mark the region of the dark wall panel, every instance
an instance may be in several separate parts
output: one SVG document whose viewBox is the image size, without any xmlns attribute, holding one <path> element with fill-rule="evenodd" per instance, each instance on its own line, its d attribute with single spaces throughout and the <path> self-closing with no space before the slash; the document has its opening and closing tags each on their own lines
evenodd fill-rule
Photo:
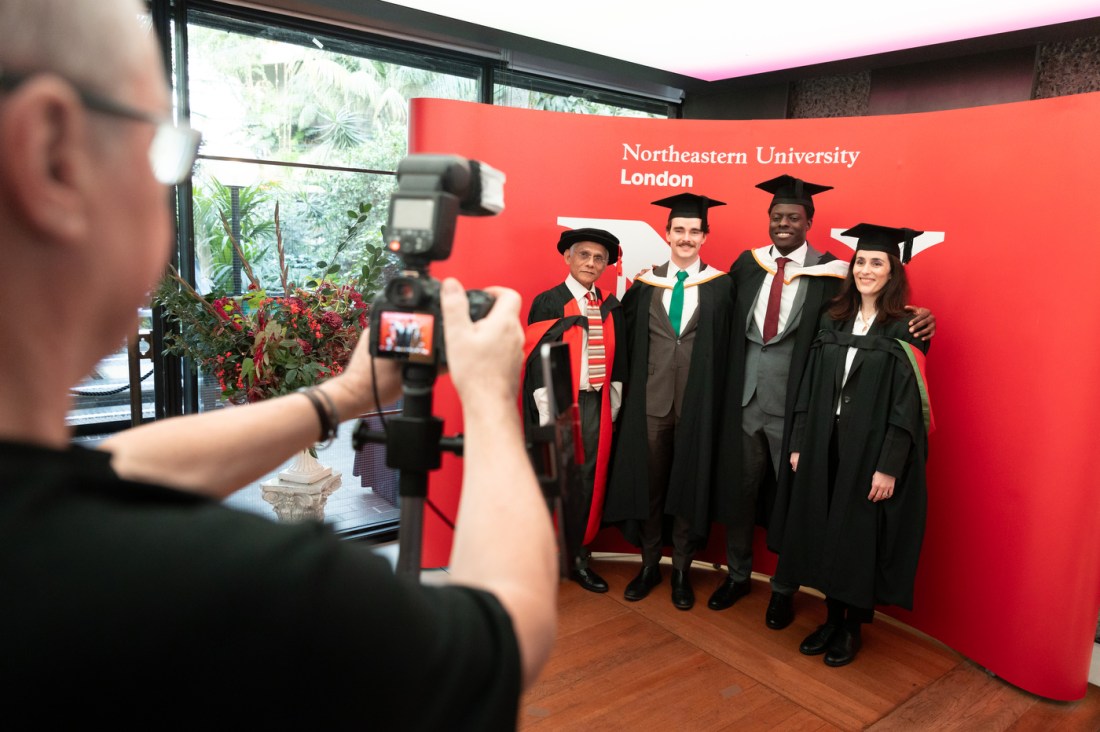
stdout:
<svg viewBox="0 0 1100 732">
<path fill-rule="evenodd" d="M 786 117 L 789 100 L 789 83 L 776 83 L 757 86 L 719 82 L 713 82 L 704 89 L 691 92 L 686 96 L 682 106 L 682 117 L 686 119 L 733 120 L 764 119 L 781 119 Z"/>
<path fill-rule="evenodd" d="M 1068 41 L 1062 41 L 1042 44 L 1039 49 L 1034 97 L 1038 99 L 1081 93 L 1100 91 L 1100 36 L 1090 36 Z"/>
<path fill-rule="evenodd" d="M 973 107 L 1028 100 L 1032 96 L 1036 51 L 1034 46 L 1023 48 L 899 67 L 877 69 L 872 72 L 868 110 L 871 115 L 921 112 Z"/>
<path fill-rule="evenodd" d="M 793 84 L 789 114 L 790 118 L 809 118 L 862 116 L 867 114 L 871 79 L 871 74 L 867 71 L 801 80 Z"/>
</svg>

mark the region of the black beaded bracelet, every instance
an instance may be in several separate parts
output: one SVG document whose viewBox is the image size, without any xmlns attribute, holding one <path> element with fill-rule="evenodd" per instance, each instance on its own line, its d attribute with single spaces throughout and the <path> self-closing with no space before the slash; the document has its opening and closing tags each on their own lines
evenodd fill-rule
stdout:
<svg viewBox="0 0 1100 732">
<path fill-rule="evenodd" d="M 319 418 L 321 430 L 318 442 L 323 447 L 327 447 L 333 442 L 337 435 L 340 422 L 338 414 L 333 401 L 329 395 L 317 387 L 303 387 L 297 391 L 309 399 Z"/>
</svg>

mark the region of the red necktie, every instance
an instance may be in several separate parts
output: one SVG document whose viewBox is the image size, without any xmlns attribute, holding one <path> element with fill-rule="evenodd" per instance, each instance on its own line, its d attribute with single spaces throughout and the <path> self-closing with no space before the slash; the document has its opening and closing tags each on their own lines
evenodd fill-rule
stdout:
<svg viewBox="0 0 1100 732">
<path fill-rule="evenodd" d="M 595 293 L 590 291 L 586 296 L 587 302 L 586 313 L 589 321 L 587 346 L 588 366 L 588 383 L 593 390 L 599 390 L 605 382 L 606 374 L 605 353 L 602 318 L 599 299 Z"/>
<path fill-rule="evenodd" d="M 763 340 L 766 344 L 777 334 L 778 328 L 782 289 L 784 282 L 784 271 L 786 263 L 791 260 L 786 257 L 780 257 L 776 259 L 777 270 L 772 280 L 763 327 Z"/>
</svg>

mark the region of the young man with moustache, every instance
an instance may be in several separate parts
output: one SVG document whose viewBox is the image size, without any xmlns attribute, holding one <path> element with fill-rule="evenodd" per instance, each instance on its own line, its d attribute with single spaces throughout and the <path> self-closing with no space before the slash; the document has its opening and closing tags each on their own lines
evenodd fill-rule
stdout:
<svg viewBox="0 0 1100 732">
<path fill-rule="evenodd" d="M 805 239 L 813 224 L 815 210 L 813 196 L 832 189 L 784 174 L 756 185 L 773 196 L 768 210 L 771 245 L 743 252 L 729 270 L 735 292 L 725 413 L 729 420 L 724 427 L 718 470 L 725 480 L 712 499 L 714 520 L 725 525 L 729 574 L 708 599 L 710 610 L 725 610 L 750 591 L 755 525 L 770 525 L 777 483 L 790 469 L 789 462 L 780 458 L 788 452 L 793 404 L 819 318 L 837 292 L 847 272 L 847 263 L 813 248 Z M 765 619 L 767 627 L 778 630 L 786 627 L 793 621 L 793 594 L 799 588 L 771 579 L 771 596 Z M 929 339 L 935 331 L 934 319 L 927 309 L 911 308 L 916 314 L 909 327 L 916 336 Z"/>
<path fill-rule="evenodd" d="M 722 419 L 720 415 L 732 303 L 729 276 L 699 259 L 709 231 L 708 209 L 725 204 L 700 195 L 682 193 L 653 203 L 670 209 L 665 231 L 671 260 L 638 277 L 622 298 L 626 321 L 628 378 L 625 388 L 623 410 L 604 514 L 605 521 L 619 523 L 627 539 L 641 548 L 642 568 L 623 593 L 628 601 L 642 600 L 662 579 L 659 566 L 667 523 L 671 523 L 672 563 L 671 600 L 678 609 L 689 610 L 695 602 L 689 575 L 690 563 L 709 530 L 709 497 L 712 491 L 714 448 Z"/>
<path fill-rule="evenodd" d="M 546 424 L 552 417 L 538 358 L 540 344 L 563 341 L 568 344 L 579 413 L 584 459 L 581 469 L 584 537 L 571 576 L 583 589 L 599 593 L 608 592 L 608 583 L 589 566 L 590 551 L 586 548 L 600 528 L 612 440 L 612 427 L 620 407 L 625 359 L 619 346 L 624 343 L 623 319 L 619 301 L 613 294 L 604 295 L 595 285 L 608 266 L 619 260 L 619 240 L 609 231 L 593 228 L 562 231 L 557 246 L 569 271 L 564 282 L 536 296 L 529 312 L 526 344 L 525 413 L 527 424 Z"/>
</svg>

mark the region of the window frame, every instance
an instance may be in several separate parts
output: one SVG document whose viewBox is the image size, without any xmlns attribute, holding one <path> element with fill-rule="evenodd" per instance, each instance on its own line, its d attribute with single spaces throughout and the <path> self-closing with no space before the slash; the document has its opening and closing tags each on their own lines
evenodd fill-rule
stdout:
<svg viewBox="0 0 1100 732">
<path fill-rule="evenodd" d="M 209 0 L 145 0 L 152 19 L 152 29 L 161 42 L 165 67 L 172 72 L 172 94 L 178 119 L 190 120 L 191 87 L 188 77 L 188 31 L 192 24 L 253 37 L 265 37 L 282 42 L 314 48 L 313 38 L 322 39 L 326 51 L 473 79 L 477 85 L 480 103 L 494 104 L 497 86 L 504 85 L 552 95 L 577 97 L 588 101 L 671 118 L 679 117 L 679 105 L 641 93 L 634 94 L 506 68 L 497 60 L 427 44 L 375 34 L 367 30 L 298 17 L 268 10 Z M 159 310 L 154 308 L 151 331 L 154 390 L 153 420 L 199 411 L 199 380 L 182 358 L 166 354 L 163 349 L 166 324 Z M 193 187 L 190 178 L 172 189 L 169 203 L 177 216 L 176 243 L 171 264 L 191 279 L 195 270 L 195 233 L 193 227 Z M 396 537 L 397 520 L 392 525 L 344 531 L 342 537 Z M 127 426 L 117 422 L 83 425 L 76 430 L 80 435 L 105 436 Z M 395 171 L 362 169 L 348 171 L 397 175 Z M 277 160 L 248 161 L 270 165 L 286 164 Z M 312 164 L 305 166 L 322 170 L 329 166 Z"/>
</svg>

